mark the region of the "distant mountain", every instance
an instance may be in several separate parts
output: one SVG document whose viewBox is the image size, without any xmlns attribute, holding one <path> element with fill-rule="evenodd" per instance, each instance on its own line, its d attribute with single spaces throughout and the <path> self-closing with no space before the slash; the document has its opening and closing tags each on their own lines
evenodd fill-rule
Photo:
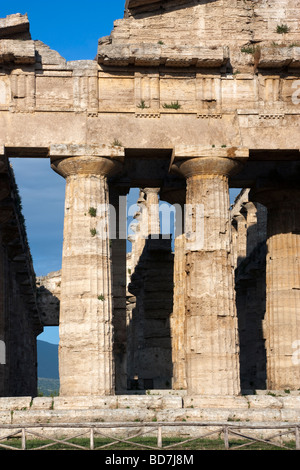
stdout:
<svg viewBox="0 0 300 470">
<path fill-rule="evenodd" d="M 58 346 L 44 341 L 37 340 L 38 369 L 38 378 L 59 379 L 58 362 Z"/>
</svg>

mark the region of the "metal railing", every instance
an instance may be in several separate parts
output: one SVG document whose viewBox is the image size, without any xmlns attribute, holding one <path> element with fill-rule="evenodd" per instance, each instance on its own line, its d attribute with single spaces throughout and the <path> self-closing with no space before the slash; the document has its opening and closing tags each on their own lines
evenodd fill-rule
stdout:
<svg viewBox="0 0 300 470">
<path fill-rule="evenodd" d="M 48 449 L 58 444 L 70 448 L 84 450 L 101 450 L 110 449 L 121 443 L 143 450 L 151 450 L 160 451 L 175 450 L 190 443 L 212 437 L 214 435 L 222 438 L 225 450 L 235 450 L 250 446 L 254 443 L 258 443 L 288 450 L 300 450 L 300 423 L 281 425 L 236 424 L 187 422 L 173 423 L 164 422 L 158 423 L 126 422 L 128 423 L 105 423 L 55 424 L 0 425 L 0 449 L 19 450 L 27 450 L 27 444 L 29 440 L 43 440 L 48 442 L 28 450 L 37 450 Z M 181 436 L 182 440 L 174 443 L 164 445 L 164 440 L 170 440 L 170 429 L 183 428 L 193 428 L 193 436 L 187 437 Z M 133 439 L 147 436 L 151 433 L 155 438 L 156 445 L 151 445 L 144 443 L 133 441 Z M 246 431 L 276 431 L 266 438 L 249 435 Z M 134 431 L 127 437 L 113 435 L 106 430 L 122 430 L 127 432 Z M 87 437 L 88 444 L 84 446 L 69 440 Z M 63 435 L 63 432 L 68 432 L 68 437 L 58 438 L 48 435 L 51 430 L 57 434 Z M 97 436 L 110 441 L 97 446 L 94 441 Z M 290 441 L 294 442 L 294 447 L 287 446 L 283 438 L 290 435 Z M 204 433 L 195 435 L 195 429 L 213 428 Z M 9 444 L 12 439 L 19 439 L 21 446 L 17 447 Z M 247 442 L 237 443 L 236 438 Z M 183 450 L 190 450 L 187 446 Z M 71 431 L 76 434 L 69 435 Z M 6 430 L 7 434 L 1 435 Z M 180 434 L 175 435 L 180 438 Z M 192 450 L 197 450 L 194 446 Z"/>
</svg>

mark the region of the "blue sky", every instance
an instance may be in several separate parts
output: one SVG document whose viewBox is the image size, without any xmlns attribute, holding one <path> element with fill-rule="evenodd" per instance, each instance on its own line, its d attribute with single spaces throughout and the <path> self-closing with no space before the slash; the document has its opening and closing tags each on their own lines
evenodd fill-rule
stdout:
<svg viewBox="0 0 300 470">
<path fill-rule="evenodd" d="M 114 20 L 122 18 L 124 13 L 125 0 L 101 1 L 77 1 L 68 2 L 53 0 L 51 2 L 29 1 L 0 0 L 0 18 L 15 13 L 28 14 L 32 39 L 38 39 L 61 54 L 67 60 L 94 59 L 97 53 L 98 38 L 111 34 Z M 65 181 L 51 170 L 48 159 L 13 159 L 12 163 L 22 199 L 23 211 L 26 221 L 27 231 L 35 269 L 37 276 L 43 275 L 61 268 Z M 40 339 L 57 344 L 59 340 L 58 328 L 46 328 Z"/>
</svg>

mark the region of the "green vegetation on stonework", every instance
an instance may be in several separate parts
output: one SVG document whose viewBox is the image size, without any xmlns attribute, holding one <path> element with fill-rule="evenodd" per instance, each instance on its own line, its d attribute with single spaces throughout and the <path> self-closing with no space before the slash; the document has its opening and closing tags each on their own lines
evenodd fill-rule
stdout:
<svg viewBox="0 0 300 470">
<path fill-rule="evenodd" d="M 174 102 L 173 102 L 169 104 L 165 103 L 163 104 L 163 108 L 168 109 L 175 109 L 177 110 L 181 108 L 181 106 L 178 101 Z"/>
<path fill-rule="evenodd" d="M 115 138 L 112 144 L 112 146 L 117 147 L 122 147 L 122 143 L 117 139 Z"/>
<path fill-rule="evenodd" d="M 175 447 L 169 450 L 225 450 L 224 441 L 221 439 L 198 439 L 192 442 L 181 444 L 179 443 L 186 439 L 174 438 L 168 438 L 166 436 L 163 440 L 163 446 L 162 451 L 167 445 L 178 444 Z M 149 446 L 156 447 L 157 443 L 157 439 L 154 437 L 142 437 L 129 440 L 131 444 L 122 442 L 116 443 L 107 448 L 111 450 L 140 450 L 143 448 L 140 445 Z M 254 442 L 250 445 L 246 446 L 240 450 L 281 450 L 281 448 L 273 444 L 270 445 L 258 442 Z M 51 443 L 51 440 L 26 440 L 26 450 L 32 450 L 44 445 Z M 70 438 L 67 442 L 89 449 L 90 441 L 88 438 Z M 21 449 L 21 438 L 10 438 L 9 440 L 0 442 L 0 444 L 3 444 L 11 446 L 17 449 Z M 98 438 L 95 434 L 94 443 L 94 448 L 109 444 L 113 442 L 113 440 L 109 438 Z M 77 450 L 65 443 L 57 443 L 52 446 L 47 448 L 47 450 Z M 231 440 L 228 449 L 250 442 L 245 440 Z M 284 444 L 288 449 L 295 450 L 295 441 L 291 441 Z M 4 450 L 1 446 L 0 450 Z M 135 446 L 135 443 L 140 444 Z"/>
<path fill-rule="evenodd" d="M 136 106 L 141 109 L 145 109 L 148 108 L 148 107 L 145 102 L 144 100 L 141 100 L 139 104 Z"/>
<path fill-rule="evenodd" d="M 96 217 L 97 213 L 97 209 L 93 207 L 90 207 L 89 211 L 89 215 L 92 217 Z"/>
<path fill-rule="evenodd" d="M 276 29 L 276 32 L 279 34 L 285 34 L 289 32 L 289 27 L 285 24 L 281 24 L 283 25 L 278 25 Z"/>
<path fill-rule="evenodd" d="M 257 52 L 257 47 L 251 46 L 245 46 L 247 47 L 242 47 L 241 50 L 242 53 L 251 54 L 255 54 L 256 50 Z"/>
</svg>

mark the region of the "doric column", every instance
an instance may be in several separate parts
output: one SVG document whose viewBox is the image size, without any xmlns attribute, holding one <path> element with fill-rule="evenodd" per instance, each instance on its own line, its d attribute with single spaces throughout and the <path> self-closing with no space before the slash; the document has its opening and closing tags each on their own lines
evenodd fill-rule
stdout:
<svg viewBox="0 0 300 470">
<path fill-rule="evenodd" d="M 258 202 L 267 207 L 267 245 L 266 268 L 266 310 L 264 322 L 264 329 L 267 364 L 267 388 L 274 390 L 288 389 L 293 390 L 298 390 L 300 381 L 300 371 L 298 355 L 300 340 L 300 319 L 299 315 L 300 299 L 300 189 L 268 188 L 264 188 L 250 191 L 251 200 Z"/>
<path fill-rule="evenodd" d="M 242 159 L 248 155 L 247 151 L 235 149 L 211 149 L 204 151 L 189 148 L 187 152 L 175 150 L 175 165 L 186 178 L 187 182 L 186 207 L 186 226 L 192 234 L 186 233 L 186 321 L 185 325 L 186 371 L 187 391 L 191 394 L 238 395 L 240 391 L 238 334 L 234 286 L 234 276 L 231 256 L 231 227 L 228 176 L 240 170 L 241 164 L 238 157 Z M 197 213 L 203 216 L 197 220 Z"/>
<path fill-rule="evenodd" d="M 114 236 L 111 236 L 111 250 L 113 289 L 113 315 L 114 337 L 114 353 L 116 384 L 116 391 L 123 391 L 127 389 L 127 371 L 126 348 L 127 339 L 126 330 L 126 297 L 127 283 L 126 266 L 127 220 L 126 214 L 127 206 L 127 197 L 128 189 L 117 187 L 110 185 L 109 192 L 109 197 L 111 208 L 114 211 L 113 216 L 115 220 L 114 227 L 113 226 Z"/>
<path fill-rule="evenodd" d="M 159 194 L 160 188 L 144 188 L 143 190 L 146 195 L 146 202 L 148 222 L 148 234 L 151 235 L 151 238 L 158 237 L 160 233 L 160 229 L 159 206 Z"/>
<path fill-rule="evenodd" d="M 173 311 L 170 319 L 171 331 L 172 351 L 173 373 L 173 379 L 172 388 L 175 390 L 179 390 L 186 389 L 185 350 L 185 306 L 185 285 L 186 281 L 185 262 L 185 239 L 184 235 L 176 236 L 174 243 L 174 270 L 173 279 L 174 283 L 173 306 Z"/>
<path fill-rule="evenodd" d="M 111 261 L 109 227 L 109 196 L 107 177 L 120 170 L 123 150 L 115 148 L 104 148 L 99 149 L 73 146 L 53 146 L 50 150 L 52 168 L 66 179 L 65 219 L 64 226 L 59 333 L 60 337 L 59 354 L 60 394 L 72 396 L 81 395 L 110 395 L 115 393 L 115 384 L 113 350 L 113 318 Z"/>
</svg>

